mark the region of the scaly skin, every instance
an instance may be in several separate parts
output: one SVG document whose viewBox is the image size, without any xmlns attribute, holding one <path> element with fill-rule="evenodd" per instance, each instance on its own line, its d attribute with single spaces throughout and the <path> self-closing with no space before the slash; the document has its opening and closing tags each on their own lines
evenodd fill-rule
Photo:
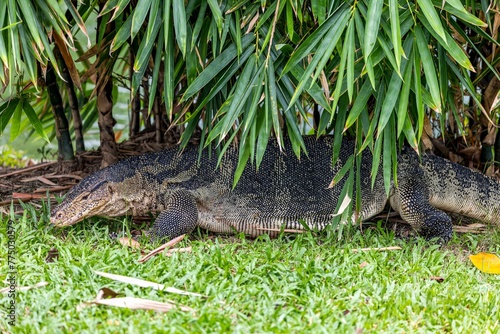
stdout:
<svg viewBox="0 0 500 334">
<path fill-rule="evenodd" d="M 284 153 L 280 153 L 276 142 L 270 142 L 258 171 L 251 165 L 246 167 L 236 187 L 231 188 L 239 152 L 229 149 L 218 168 L 215 152 L 204 152 L 199 162 L 197 147 L 190 147 L 181 154 L 175 149 L 133 157 L 103 169 L 85 178 L 69 192 L 64 201 L 54 209 L 51 215 L 51 222 L 57 226 L 69 226 L 91 216 L 102 216 L 143 215 L 151 212 L 159 214 L 153 227 L 152 235 L 157 239 L 170 238 L 192 231 L 196 225 L 218 233 L 242 232 L 254 237 L 263 233 L 277 234 L 268 230 L 284 228 L 302 229 L 301 219 L 311 228 L 323 229 L 332 220 L 346 177 L 330 189 L 329 183 L 354 151 L 354 144 L 348 140 L 343 144 L 338 162 L 333 166 L 331 161 L 332 137 L 319 138 L 305 137 L 308 155 L 298 160 L 291 149 L 290 143 L 286 143 Z M 479 173 L 437 157 L 423 156 L 421 164 L 418 156 L 412 150 L 405 150 L 399 155 L 398 188 L 392 186 L 389 198 L 386 196 L 381 175 L 377 175 L 373 189 L 371 185 L 371 156 L 369 152 L 363 152 L 361 174 L 361 211 L 357 218 L 365 220 L 381 212 L 388 200 L 393 208 L 419 232 L 429 238 L 437 237 L 442 242 L 447 242 L 451 237 L 452 230 L 451 219 L 441 209 L 500 225 L 500 183 Z"/>
</svg>

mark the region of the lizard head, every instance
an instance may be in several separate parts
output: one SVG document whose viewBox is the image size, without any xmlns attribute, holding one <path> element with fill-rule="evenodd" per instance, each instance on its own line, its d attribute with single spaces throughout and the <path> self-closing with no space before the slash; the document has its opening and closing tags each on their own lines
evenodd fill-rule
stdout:
<svg viewBox="0 0 500 334">
<path fill-rule="evenodd" d="M 105 169 L 86 177 L 77 185 L 70 190 L 64 200 L 52 210 L 50 218 L 51 223 L 57 227 L 70 226 L 86 218 L 94 216 L 115 216 L 115 210 L 120 210 L 121 205 L 114 200 L 114 196 L 113 183 L 108 180 Z"/>
</svg>

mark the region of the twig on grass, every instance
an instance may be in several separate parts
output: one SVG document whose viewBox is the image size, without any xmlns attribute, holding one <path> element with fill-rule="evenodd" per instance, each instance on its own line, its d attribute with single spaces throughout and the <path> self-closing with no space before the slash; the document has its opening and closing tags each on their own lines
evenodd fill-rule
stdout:
<svg viewBox="0 0 500 334">
<path fill-rule="evenodd" d="M 138 260 L 139 263 L 143 263 L 148 260 L 152 257 L 161 252 L 165 249 L 171 248 L 172 247 L 181 241 L 185 236 L 185 234 L 171 240 L 168 242 L 155 249 L 148 254 Z"/>
</svg>

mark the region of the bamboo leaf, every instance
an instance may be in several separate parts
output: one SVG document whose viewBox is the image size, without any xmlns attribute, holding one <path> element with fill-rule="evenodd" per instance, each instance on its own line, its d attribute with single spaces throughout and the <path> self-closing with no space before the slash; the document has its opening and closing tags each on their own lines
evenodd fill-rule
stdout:
<svg viewBox="0 0 500 334">
<path fill-rule="evenodd" d="M 380 133 L 384 130 L 386 125 L 390 118 L 393 114 L 393 110 L 400 92 L 402 81 L 399 75 L 396 70 L 394 70 L 390 79 L 386 94 L 382 104 L 380 118 L 378 124 L 378 132 Z"/>
<path fill-rule="evenodd" d="M 388 121 L 392 118 L 394 113 L 393 111 L 397 101 L 398 97 L 401 98 L 401 86 L 403 82 L 400 74 L 399 69 L 395 69 L 392 74 L 387 91 L 387 92 L 382 105 L 381 115 L 379 120 L 378 129 L 379 133 L 384 129 Z M 406 38 L 404 45 L 404 51 L 407 55 L 412 50 L 413 42 L 413 38 Z M 405 73 L 408 66 L 408 62 L 405 58 L 401 64 L 401 70 Z"/>
<path fill-rule="evenodd" d="M 151 5 L 149 15 L 149 20 L 148 25 L 146 30 L 146 34 L 145 38 L 149 40 L 150 39 L 155 39 L 155 37 L 161 24 L 161 13 L 159 12 L 160 6 L 160 0 L 148 0 L 151 1 Z"/>
<path fill-rule="evenodd" d="M 312 83 L 316 80 L 331 54 L 342 34 L 347 21 L 349 13 L 347 9 L 339 14 L 341 14 L 330 29 L 318 48 L 315 55 L 302 76 L 291 99 L 287 108 L 288 109 L 296 102 L 306 87 L 307 82 L 316 67 L 316 73 L 313 78 Z"/>
<path fill-rule="evenodd" d="M 318 84 L 314 82 L 313 83 L 310 77 L 306 83 L 306 90 L 306 91 L 315 101 L 317 103 L 328 112 L 331 113 L 331 106 L 326 97 L 324 91 L 320 88 Z M 304 74 L 304 70 L 298 66 L 294 66 L 290 71 L 293 77 L 299 80 Z M 286 74 L 281 77 L 281 81 L 286 82 L 284 83 L 291 81 Z"/>
<path fill-rule="evenodd" d="M 119 0 L 108 0 L 104 5 L 104 6 L 99 14 L 99 16 L 102 16 L 114 10 L 117 5 Z"/>
<path fill-rule="evenodd" d="M 358 151 L 360 152 L 368 146 L 373 140 L 374 133 L 379 120 L 380 114 L 383 98 L 385 94 L 386 89 L 384 80 L 382 78 L 379 83 L 377 91 L 377 95 L 375 101 L 375 105 L 372 118 L 363 144 Z M 378 133 L 379 136 L 384 133 Z"/>
<path fill-rule="evenodd" d="M 399 137 L 404 128 L 404 126 L 408 117 L 408 109 L 409 95 L 411 84 L 411 77 L 414 61 L 413 63 L 413 58 L 414 50 L 413 47 L 410 56 L 409 54 L 408 64 L 405 69 L 403 73 L 403 81 L 402 86 L 401 93 L 399 97 L 399 103 L 397 113 L 397 137 Z"/>
<path fill-rule="evenodd" d="M 243 105 L 244 105 L 251 91 L 253 80 L 259 75 L 254 71 L 256 64 L 255 57 L 250 57 L 238 78 L 235 85 L 234 96 L 228 110 L 223 123 L 220 137 L 220 141 L 225 138 L 228 133 L 235 122 L 238 116 L 241 114 Z"/>
<path fill-rule="evenodd" d="M 466 10 L 463 5 L 459 0 L 447 0 L 444 4 L 443 9 L 451 14 L 464 21 L 476 26 L 488 27 L 488 24 L 484 22 Z M 440 7 L 443 2 L 439 1 L 433 1 L 435 7 Z"/>
<path fill-rule="evenodd" d="M 42 45 L 42 40 L 40 35 L 40 31 L 36 23 L 39 20 L 35 14 L 33 6 L 31 1 L 18 1 L 18 5 L 24 17 L 24 22 L 27 26 L 28 30 L 33 38 L 34 42 L 38 44 L 38 45 Z"/>
<path fill-rule="evenodd" d="M 23 104 L 21 100 L 17 105 L 15 109 L 11 119 L 10 120 L 10 141 L 13 141 L 18 135 L 20 131 L 21 119 L 23 107 L 22 106 Z"/>
<path fill-rule="evenodd" d="M 198 103 L 198 107 L 193 113 L 193 115 L 199 113 L 207 104 L 210 101 L 222 90 L 226 88 L 227 83 L 232 79 L 235 74 L 251 55 L 254 51 L 253 46 L 248 46 L 240 57 L 239 62 L 234 62 L 228 69 L 224 71 L 223 75 L 220 76 L 216 83 L 211 86 L 209 93 L 204 96 L 202 101 Z M 189 117 L 187 121 L 190 121 Z"/>
<path fill-rule="evenodd" d="M 420 141 L 421 135 L 422 135 L 424 119 L 425 115 L 424 104 L 422 96 L 421 79 L 421 61 L 420 54 L 417 49 L 418 49 L 416 39 L 415 44 L 413 48 L 415 50 L 414 55 L 414 64 L 413 68 L 414 72 L 413 74 L 414 82 L 414 89 L 413 89 L 415 96 L 415 102 L 417 114 L 417 141 Z"/>
<path fill-rule="evenodd" d="M 173 14 L 174 28 L 178 45 L 182 53 L 186 58 L 187 42 L 187 22 L 184 1 L 182 0 L 172 0 L 173 8 Z"/>
<path fill-rule="evenodd" d="M 277 94 L 275 74 L 268 66 L 266 80 L 268 90 L 266 93 L 267 98 L 266 101 L 268 111 L 271 115 L 272 122 L 277 141 L 281 150 L 283 141 L 279 119 L 277 100 Z"/>
<path fill-rule="evenodd" d="M 439 16 L 434 8 L 431 0 L 417 0 L 418 5 L 419 4 L 421 11 L 424 15 L 430 24 L 431 28 L 435 33 L 441 37 L 443 41 L 447 41 L 446 40 L 445 32 L 443 27 Z"/>
<path fill-rule="evenodd" d="M 293 15 L 293 8 L 289 1 L 288 3 L 287 1 L 286 8 L 286 22 L 287 32 L 290 39 L 291 40 L 293 41 L 294 39 L 294 27 L 295 21 Z"/>
<path fill-rule="evenodd" d="M 346 3 L 342 4 L 330 18 L 329 18 L 305 39 L 300 45 L 292 54 L 292 55 L 286 64 L 282 72 L 282 75 L 286 73 L 300 61 L 309 55 L 314 48 L 324 37 L 327 32 L 331 30 L 332 26 L 336 24 L 339 19 L 348 14 L 348 8 Z"/>
<path fill-rule="evenodd" d="M 404 126 L 403 131 L 408 142 L 414 150 L 418 153 L 418 142 L 416 138 L 415 134 L 411 121 L 409 117 L 406 117 Z"/>
<path fill-rule="evenodd" d="M 347 53 L 349 55 L 347 59 L 346 73 L 347 81 L 347 88 L 350 104 L 352 101 L 354 89 L 354 62 L 356 55 L 355 48 L 354 25 L 355 23 L 353 18 L 351 18 L 346 35 Z"/>
<path fill-rule="evenodd" d="M 158 40 L 155 52 L 155 58 L 154 62 L 153 73 L 151 77 L 151 87 L 149 96 L 148 107 L 148 112 L 151 113 L 152 108 L 154 105 L 154 100 L 156 96 L 158 83 L 159 79 L 159 75 L 161 60 L 163 53 L 163 45 L 164 41 L 163 30 L 164 27 L 162 25 L 158 36 Z"/>
<path fill-rule="evenodd" d="M 32 52 L 30 50 L 32 49 L 28 45 L 30 39 L 29 38 L 26 33 L 23 25 L 19 25 L 19 35 L 22 47 L 23 47 L 23 57 L 26 68 L 31 81 L 38 91 L 38 86 L 37 67 L 36 60 Z M 2 34 L 0 32 L 0 40 Z"/>
<path fill-rule="evenodd" d="M 207 0 L 209 6 L 215 19 L 215 22 L 220 35 L 221 31 L 222 33 L 222 26 L 223 20 L 222 13 L 216 0 Z"/>
<path fill-rule="evenodd" d="M 475 102 L 477 106 L 481 111 L 485 117 L 491 121 L 490 116 L 486 112 L 479 99 L 469 76 L 465 73 L 461 73 L 460 71 L 465 72 L 467 71 L 463 68 L 457 68 L 455 64 L 448 58 L 445 59 L 448 65 L 448 68 L 452 71 L 469 93 L 471 97 Z"/>
<path fill-rule="evenodd" d="M 129 37 L 133 40 L 143 25 L 146 18 L 148 12 L 151 6 L 152 1 L 146 0 L 139 0 L 136 5 L 134 9 L 132 14 L 128 16 L 126 21 L 129 21 L 129 18 L 132 18 L 130 25 L 129 32 Z"/>
<path fill-rule="evenodd" d="M 393 159 L 392 152 L 392 146 L 395 145 L 395 141 L 393 139 L 393 133 L 395 129 L 389 126 L 384 128 L 383 133 L 384 131 L 383 142 L 383 170 L 384 188 L 387 196 L 389 193 L 391 188 L 392 174 L 392 165 L 393 167 L 392 160 Z"/>
<path fill-rule="evenodd" d="M 14 99 L 7 101 L 0 106 L 0 134 L 2 134 L 7 125 L 10 121 L 14 112 L 17 108 L 20 101 L 18 98 L 14 98 Z"/>
<path fill-rule="evenodd" d="M 466 54 L 465 54 L 463 50 L 449 34 L 448 32 L 444 32 L 446 40 L 444 40 L 431 29 L 429 29 L 429 22 L 423 17 L 419 16 L 420 21 L 421 21 L 425 28 L 429 30 L 432 35 L 449 53 L 454 60 L 463 67 L 475 72 L 475 70 Z"/>
<path fill-rule="evenodd" d="M 48 143 L 50 143 L 49 139 L 44 131 L 43 126 L 37 115 L 35 111 L 28 101 L 23 101 L 22 105 L 23 109 L 23 110 L 37 134 L 41 137 Z"/>
<path fill-rule="evenodd" d="M 434 103 L 437 107 L 436 111 L 441 112 L 441 104 L 439 87 L 436 73 L 433 60 L 429 50 L 427 42 L 420 27 L 416 25 L 415 29 L 415 33 L 417 45 L 418 50 L 422 60 L 422 64 L 424 69 L 425 77 Z"/>
<path fill-rule="evenodd" d="M 479 50 L 475 44 L 470 38 L 466 32 L 453 20 L 449 22 L 456 30 L 478 54 L 486 65 L 495 76 L 500 80 L 500 76 L 499 74 L 490 63 L 483 53 Z M 475 70 L 470 61 L 468 57 L 466 57 L 467 61 L 465 66 L 461 64 L 463 68 L 464 67 L 470 69 L 475 72 Z M 460 48 L 461 52 L 460 58 L 464 55 L 463 49 Z M 488 72 L 486 71 L 481 71 L 481 75 Z M 452 43 L 456 45 L 456 42 L 453 40 L 450 44 Z M 496 45 L 500 46 L 500 44 L 495 41 Z M 481 29 L 477 29 L 478 31 L 482 31 Z M 455 56 L 452 57 L 456 60 Z M 478 79 L 476 76 L 476 80 Z"/>
<path fill-rule="evenodd" d="M 358 95 L 356 98 L 348 116 L 344 128 L 344 132 L 353 125 L 358 118 L 364 108 L 365 108 L 369 98 L 373 94 L 373 89 L 369 80 L 365 80 L 359 91 Z"/>
<path fill-rule="evenodd" d="M 378 173 L 379 168 L 381 160 L 382 144 L 384 143 L 383 139 L 385 131 L 378 136 L 378 137 L 375 142 L 373 153 L 372 165 L 371 174 L 373 176 L 371 182 L 371 187 L 373 188 L 375 183 L 376 177 L 375 177 Z M 362 146 L 366 146 L 366 141 L 365 139 L 365 144 Z M 384 182 L 384 188 L 385 186 L 385 180 Z"/>
<path fill-rule="evenodd" d="M 116 19 L 124 10 L 127 6 L 129 4 L 130 0 L 118 0 L 118 3 L 111 9 L 114 11 L 112 16 L 110 19 L 110 21 L 112 21 Z M 104 13 L 100 13 L 99 15 L 104 17 Z"/>
<path fill-rule="evenodd" d="M 134 16 L 133 15 L 129 15 L 118 31 L 115 35 L 111 43 L 110 49 L 110 53 L 112 53 L 119 49 L 122 45 L 130 39 L 134 40 L 132 39 L 136 36 L 131 36 L 132 22 Z"/>
<path fill-rule="evenodd" d="M 382 13 L 383 1 L 379 0 L 370 1 L 367 14 L 365 29 L 364 42 L 363 47 L 363 51 L 365 58 L 368 58 L 372 51 L 375 45 L 378 36 L 380 21 Z"/>
<path fill-rule="evenodd" d="M 4 67 L 9 65 L 8 64 L 8 55 L 7 50 L 2 31 L 4 29 L 0 28 L 0 60 L 3 64 Z M 7 6 L 0 6 L 0 26 L 3 26 L 5 21 Z M 2 72 L 1 70 L 0 73 Z"/>
<path fill-rule="evenodd" d="M 330 123 L 333 119 L 333 115 L 337 110 L 337 105 L 339 102 L 341 95 L 341 91 L 343 84 L 343 79 L 346 65 L 347 61 L 347 53 L 348 49 L 347 44 L 350 40 L 346 39 L 342 50 L 340 62 L 338 71 L 338 75 L 334 93 L 333 96 L 333 102 L 332 109 L 333 113 L 331 114 Z M 342 120 L 340 126 L 345 122 Z M 341 126 L 339 130 L 341 133 Z M 352 25 L 349 26 L 352 27 Z"/>
<path fill-rule="evenodd" d="M 333 148 L 332 161 L 336 161 L 340 155 L 341 144 L 343 135 L 342 128 L 346 118 L 347 110 L 348 98 L 344 93 L 339 99 L 339 109 L 336 116 L 334 128 L 334 137 Z"/>
<path fill-rule="evenodd" d="M 87 39 L 87 47 L 90 48 L 91 44 L 89 35 L 87 31 L 85 23 L 78 11 L 74 6 L 73 2 L 70 0 L 64 0 L 65 3 L 68 10 L 78 26 Z M 62 13 L 60 15 L 62 19 L 63 17 L 64 19 L 64 15 L 61 15 Z M 57 7 L 55 4 L 53 8 Z"/>
<path fill-rule="evenodd" d="M 181 99 L 181 102 L 186 100 L 194 95 L 199 92 L 202 88 L 225 68 L 229 63 L 235 59 L 237 55 L 236 50 L 236 44 L 231 44 L 216 58 L 212 61 L 194 81 L 189 85 Z M 254 40 L 254 36 L 250 34 L 246 34 L 242 39 L 242 46 L 244 49 Z"/>
<path fill-rule="evenodd" d="M 398 72 L 400 67 L 402 54 L 401 33 L 399 14 L 399 5 L 397 0 L 389 0 L 389 8 L 391 28 L 391 39 L 393 46 L 395 59 L 397 67 Z"/>
<path fill-rule="evenodd" d="M 326 0 L 311 0 L 311 6 L 312 12 L 317 21 L 321 24 L 325 21 L 326 14 L 327 10 L 326 6 L 327 6 Z"/>
<path fill-rule="evenodd" d="M 66 45 L 59 35 L 55 32 L 53 32 L 54 41 L 58 48 L 64 62 L 68 70 L 72 82 L 82 93 L 83 91 L 79 74 L 75 63 Z"/>
<path fill-rule="evenodd" d="M 202 1 L 199 8 L 198 15 L 195 25 L 193 29 L 191 43 L 190 49 L 191 51 L 194 49 L 196 41 L 197 41 L 201 31 L 205 17 L 206 10 L 208 5 L 206 1 Z"/>
<path fill-rule="evenodd" d="M 332 188 L 342 180 L 346 173 L 352 169 L 355 156 L 351 154 L 339 171 L 335 174 L 328 188 Z"/>
<path fill-rule="evenodd" d="M 163 13 L 164 24 L 163 29 L 165 42 L 164 65 L 164 96 L 165 106 L 169 119 L 172 120 L 173 114 L 174 86 L 175 86 L 174 79 L 174 54 L 173 35 L 173 31 L 171 21 L 172 20 L 171 13 L 171 0 L 165 0 L 164 7 L 164 15 Z"/>
<path fill-rule="evenodd" d="M 150 12 L 150 20 L 148 26 L 148 31 L 151 27 L 152 31 L 151 35 L 145 37 L 141 42 L 139 46 L 139 50 L 136 56 L 136 60 L 135 60 L 133 68 L 135 72 L 139 72 L 139 70 L 143 68 L 147 63 L 151 54 L 153 46 L 156 41 L 156 37 L 162 24 L 161 23 L 160 13 L 156 13 L 155 18 L 151 17 L 153 14 L 153 11 Z"/>
<path fill-rule="evenodd" d="M 233 189 L 235 188 L 243 172 L 248 160 L 250 156 L 250 150 L 248 145 L 246 145 L 242 148 L 240 148 L 238 164 L 234 174 Z"/>
<path fill-rule="evenodd" d="M 258 169 L 262 161 L 265 151 L 267 147 L 271 131 L 272 119 L 271 111 L 268 107 L 268 103 L 264 103 L 265 107 L 264 108 L 264 112 L 259 113 L 258 120 L 258 124 L 259 130 L 256 151 L 256 168 Z M 266 78 L 265 83 L 265 88 L 268 92 L 268 81 Z"/>
</svg>

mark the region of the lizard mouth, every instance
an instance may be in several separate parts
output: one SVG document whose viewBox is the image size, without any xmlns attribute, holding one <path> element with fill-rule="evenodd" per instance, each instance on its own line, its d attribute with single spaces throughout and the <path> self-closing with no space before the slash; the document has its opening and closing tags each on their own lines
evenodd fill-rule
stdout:
<svg viewBox="0 0 500 334">
<path fill-rule="evenodd" d="M 56 212 L 55 214 L 51 215 L 50 220 L 51 225 L 58 227 L 63 227 L 73 225 L 83 219 L 83 217 L 76 216 L 72 217 L 64 217 L 64 215 L 60 212 Z"/>
</svg>

